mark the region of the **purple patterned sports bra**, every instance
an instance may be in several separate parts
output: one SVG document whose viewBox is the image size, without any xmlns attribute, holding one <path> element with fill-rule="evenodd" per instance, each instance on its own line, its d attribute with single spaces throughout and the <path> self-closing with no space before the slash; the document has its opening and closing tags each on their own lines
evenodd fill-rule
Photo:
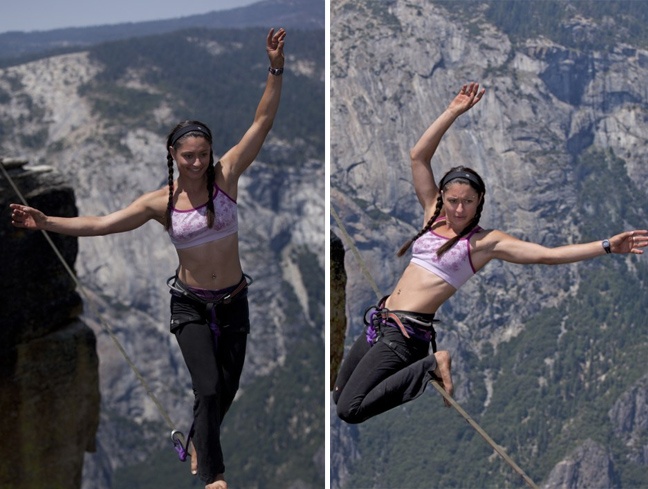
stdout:
<svg viewBox="0 0 648 489">
<path fill-rule="evenodd" d="M 216 185 L 213 199 L 215 211 L 215 216 L 213 228 L 207 227 L 207 204 L 188 210 L 180 210 L 173 208 L 171 212 L 171 221 L 172 225 L 169 230 L 169 236 L 176 249 L 184 249 L 198 246 L 213 241 L 221 239 L 238 232 L 237 203 Z"/>
<path fill-rule="evenodd" d="M 417 239 L 413 245 L 411 262 L 422 267 L 441 278 L 456 289 L 460 288 L 464 283 L 476 273 L 471 260 L 470 254 L 471 250 L 470 239 L 473 234 L 483 229 L 478 226 L 466 236 L 462 238 L 451 248 L 440 257 L 437 256 L 437 251 L 448 239 L 430 230 Z"/>
</svg>

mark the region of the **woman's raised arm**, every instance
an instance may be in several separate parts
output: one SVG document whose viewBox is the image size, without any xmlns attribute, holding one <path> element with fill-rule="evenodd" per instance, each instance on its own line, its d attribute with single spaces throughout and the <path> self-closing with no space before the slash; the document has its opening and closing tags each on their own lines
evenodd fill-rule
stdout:
<svg viewBox="0 0 648 489">
<path fill-rule="evenodd" d="M 276 32 L 270 28 L 266 41 L 266 49 L 270 64 L 269 71 L 264 92 L 257 108 L 253 122 L 238 144 L 229 150 L 220 160 L 226 178 L 232 177 L 237 179 L 256 158 L 273 124 L 279 105 L 282 87 L 282 75 L 284 64 L 284 56 L 283 49 L 287 32 L 282 28 Z"/>
<path fill-rule="evenodd" d="M 462 86 L 459 92 L 446 109 L 428 128 L 410 151 L 411 167 L 414 187 L 419 201 L 425 211 L 435 207 L 439 189 L 435 181 L 431 165 L 431 160 L 443 136 L 459 115 L 467 111 L 479 102 L 485 92 L 485 89 L 479 90 L 479 83 L 471 83 Z"/>
</svg>

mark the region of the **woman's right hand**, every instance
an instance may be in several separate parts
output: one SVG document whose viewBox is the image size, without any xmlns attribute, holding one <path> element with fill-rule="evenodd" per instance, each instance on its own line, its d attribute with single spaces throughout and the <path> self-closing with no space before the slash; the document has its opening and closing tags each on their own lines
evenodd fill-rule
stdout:
<svg viewBox="0 0 648 489">
<path fill-rule="evenodd" d="M 479 90 L 479 83 L 474 82 L 465 85 L 464 84 L 457 95 L 449 105 L 448 109 L 457 115 L 457 116 L 467 111 L 480 101 L 485 92 L 485 89 Z"/>
<path fill-rule="evenodd" d="M 18 204 L 9 204 L 12 211 L 11 217 L 12 221 L 11 222 L 13 226 L 20 228 L 34 230 L 43 229 L 47 221 L 47 216 L 40 211 L 34 208 Z"/>
</svg>

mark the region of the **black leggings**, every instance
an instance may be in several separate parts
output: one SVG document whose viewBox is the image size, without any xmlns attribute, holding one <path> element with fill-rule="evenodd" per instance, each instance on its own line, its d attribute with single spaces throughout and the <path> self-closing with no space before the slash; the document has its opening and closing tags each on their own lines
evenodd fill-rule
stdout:
<svg viewBox="0 0 648 489">
<path fill-rule="evenodd" d="M 406 339 L 396 327 L 387 326 L 382 328 L 384 337 L 371 346 L 363 334 L 356 340 L 342 364 L 334 388 L 333 399 L 337 406 L 337 414 L 344 421 L 351 424 L 360 423 L 372 417 L 417 398 L 422 394 L 427 384 L 433 377 L 432 373 L 437 364 L 434 355 L 428 354 L 429 343 L 414 338 Z M 382 340 L 393 343 L 391 347 Z"/>
<path fill-rule="evenodd" d="M 193 441 L 198 457 L 198 468 L 200 478 L 207 483 L 213 482 L 218 474 L 224 473 L 225 469 L 220 439 L 220 427 L 224 417 L 232 403 L 238 388 L 245 357 L 247 337 L 249 330 L 249 313 L 247 297 L 247 289 L 237 294 L 230 304 L 220 304 L 216 306 L 216 317 L 219 333 L 216 337 L 208 325 L 212 319 L 204 304 L 188 298 L 172 296 L 171 303 L 172 331 L 176 337 L 191 376 L 195 399 L 194 404 L 194 433 Z"/>
</svg>

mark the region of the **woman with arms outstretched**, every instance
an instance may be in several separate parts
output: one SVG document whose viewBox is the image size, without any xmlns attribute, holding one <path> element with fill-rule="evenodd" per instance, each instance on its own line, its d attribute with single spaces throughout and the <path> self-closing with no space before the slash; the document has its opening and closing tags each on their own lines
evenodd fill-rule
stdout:
<svg viewBox="0 0 648 489">
<path fill-rule="evenodd" d="M 284 60 L 283 51 L 286 33 L 284 29 L 271 29 L 265 42 L 270 65 L 265 88 L 251 125 L 239 142 L 222 156 L 218 162 L 214 161 L 211 130 L 200 121 L 184 121 L 173 129 L 167 139 L 168 186 L 143 195 L 125 208 L 105 216 L 86 216 L 67 218 L 47 216 L 36 209 L 11 203 L 13 226 L 27 229 L 38 229 L 75 236 L 96 236 L 130 231 L 154 219 L 165 227 L 177 251 L 179 262 L 175 276 L 169 283 L 171 290 L 171 330 L 176 337 L 191 376 L 195 397 L 192 469 L 206 484 L 206 489 L 227 489 L 224 474 L 225 469 L 220 441 L 220 427 L 237 391 L 245 357 L 247 335 L 250 329 L 246 282 L 239 259 L 237 204 L 239 178 L 257 156 L 272 126 L 280 101 Z M 179 176 L 174 180 L 174 161 Z"/>
<path fill-rule="evenodd" d="M 521 240 L 500 231 L 482 229 L 479 225 L 486 189 L 482 178 L 469 167 L 457 166 L 445 173 L 437 185 L 431 165 L 432 158 L 443 136 L 457 118 L 478 103 L 485 92 L 477 83 L 470 83 L 462 88 L 447 108 L 428 128 L 410 152 L 414 189 L 424 212 L 423 228 L 396 253 L 401 257 L 411 246 L 412 258 L 390 295 L 384 298 L 365 314 L 366 331 L 355 342 L 341 366 L 332 395 L 340 418 L 349 423 L 359 423 L 420 396 L 430 380 L 438 380 L 449 395 L 453 394 L 450 354 L 446 351 L 436 351 L 435 335 L 433 326 L 435 313 L 466 281 L 494 258 L 517 264 L 560 264 L 576 262 L 611 253 L 641 253 L 648 244 L 648 230 L 628 231 L 600 241 L 549 248 Z M 428 353 L 431 344 L 433 353 Z"/>
</svg>

